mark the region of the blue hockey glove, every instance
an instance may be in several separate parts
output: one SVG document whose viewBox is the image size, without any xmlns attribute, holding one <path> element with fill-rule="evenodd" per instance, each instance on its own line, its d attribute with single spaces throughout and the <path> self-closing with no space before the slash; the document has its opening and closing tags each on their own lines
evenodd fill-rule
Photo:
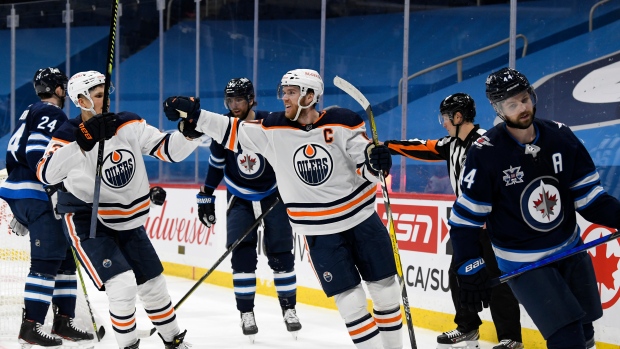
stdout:
<svg viewBox="0 0 620 349">
<path fill-rule="evenodd" d="M 459 290 L 459 295 L 461 307 L 473 312 L 479 312 L 488 307 L 491 296 L 490 279 L 486 270 L 486 265 L 483 258 L 477 258 L 468 260 L 457 267 L 456 274 Z"/>
<path fill-rule="evenodd" d="M 99 114 L 94 116 L 85 122 L 80 123 L 78 128 L 74 131 L 74 134 L 77 142 L 81 149 L 88 152 L 101 140 L 109 140 L 116 132 L 118 126 L 117 123 L 118 116 L 113 113 L 106 113 L 104 114 Z"/>
<path fill-rule="evenodd" d="M 163 106 L 164 112 L 167 118 L 171 121 L 178 121 L 181 117 L 193 123 L 199 118 L 201 109 L 200 108 L 200 98 L 177 96 L 173 96 L 168 98 L 164 101 Z"/>
<path fill-rule="evenodd" d="M 216 223 L 215 206 L 215 196 L 209 195 L 201 191 L 197 195 L 198 213 L 198 217 L 202 224 L 208 227 Z"/>
<path fill-rule="evenodd" d="M 155 186 L 150 189 L 150 199 L 153 203 L 154 204 L 160 206 L 165 202 L 166 196 L 166 192 L 162 187 L 158 186 Z"/>
<path fill-rule="evenodd" d="M 366 148 L 365 154 L 366 158 L 366 162 L 367 166 L 373 174 L 373 175 L 378 176 L 379 172 L 383 172 L 384 176 L 388 175 L 392 165 L 392 160 L 390 152 L 387 146 L 383 145 L 376 146 L 371 142 Z"/>
<path fill-rule="evenodd" d="M 196 130 L 196 122 L 191 122 L 187 120 L 181 120 L 178 124 L 178 130 L 188 139 L 192 140 L 198 138 L 199 138 L 204 134 Z"/>
</svg>

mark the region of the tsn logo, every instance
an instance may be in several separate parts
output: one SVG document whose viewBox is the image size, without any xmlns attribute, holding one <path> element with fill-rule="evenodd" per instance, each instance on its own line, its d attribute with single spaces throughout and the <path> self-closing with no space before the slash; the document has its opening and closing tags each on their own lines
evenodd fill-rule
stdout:
<svg viewBox="0 0 620 349">
<path fill-rule="evenodd" d="M 438 247 L 438 229 L 439 225 L 438 212 L 438 208 L 433 206 L 424 206 L 396 204 L 391 204 L 392 215 L 394 222 L 394 226 L 398 243 L 399 249 L 418 252 L 437 253 Z M 383 204 L 379 203 L 377 209 L 378 214 L 382 219 L 383 223 L 387 226 L 387 215 Z"/>
</svg>

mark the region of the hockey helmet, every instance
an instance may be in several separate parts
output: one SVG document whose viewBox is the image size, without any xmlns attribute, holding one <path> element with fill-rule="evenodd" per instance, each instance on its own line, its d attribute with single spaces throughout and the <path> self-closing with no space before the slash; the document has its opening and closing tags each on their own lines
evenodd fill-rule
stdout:
<svg viewBox="0 0 620 349">
<path fill-rule="evenodd" d="M 68 92 L 69 96 L 76 106 L 79 107 L 79 96 L 82 95 L 86 97 L 92 104 L 92 100 L 90 96 L 90 90 L 95 87 L 101 85 L 105 84 L 105 77 L 102 73 L 95 71 L 86 71 L 84 72 L 77 73 L 70 78 L 68 82 Z M 111 94 L 114 90 L 114 88 L 110 82 L 110 86 L 109 93 Z"/>
<path fill-rule="evenodd" d="M 317 71 L 309 69 L 296 69 L 287 72 L 282 78 L 278 88 L 278 98 L 281 99 L 281 87 L 286 86 L 296 86 L 300 87 L 301 97 L 305 96 L 311 89 L 314 93 L 314 97 L 311 105 L 318 102 L 319 98 L 323 95 L 324 87 L 323 80 Z"/>
<path fill-rule="evenodd" d="M 225 88 L 224 92 L 225 96 L 224 100 L 224 104 L 226 108 L 230 109 L 227 102 L 227 98 L 232 97 L 244 97 L 248 103 L 255 97 L 254 87 L 251 81 L 247 78 L 243 77 L 244 78 L 234 78 L 229 81 Z"/>
<path fill-rule="evenodd" d="M 61 86 L 65 92 L 67 88 L 68 77 L 60 70 L 57 68 L 49 67 L 37 70 L 34 76 L 33 81 L 33 86 L 37 95 L 44 94 L 55 94 L 56 87 Z"/>
<path fill-rule="evenodd" d="M 521 73 L 514 69 L 506 67 L 489 75 L 486 80 L 486 95 L 496 112 L 503 120 L 505 116 L 501 106 L 501 102 L 524 91 L 528 92 L 534 106 L 536 105 L 537 97 L 533 87 L 531 85 L 526 77 Z"/>
<path fill-rule="evenodd" d="M 475 103 L 473 99 L 470 95 L 463 93 L 455 93 L 448 96 L 441 102 L 439 107 L 440 113 L 439 118 L 440 124 L 443 124 L 443 115 L 448 115 L 450 121 L 454 126 L 454 116 L 457 112 L 461 112 L 464 122 L 473 122 L 476 114 Z"/>
</svg>

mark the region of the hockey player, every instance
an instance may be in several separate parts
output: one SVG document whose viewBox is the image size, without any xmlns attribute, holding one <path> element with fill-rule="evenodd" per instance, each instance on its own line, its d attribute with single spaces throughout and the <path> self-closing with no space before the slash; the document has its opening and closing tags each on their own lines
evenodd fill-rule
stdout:
<svg viewBox="0 0 620 349">
<path fill-rule="evenodd" d="M 458 184 L 468 148 L 486 131 L 473 123 L 476 113 L 474 100 L 466 93 L 456 93 L 448 96 L 441 101 L 439 108 L 439 122 L 447 130 L 449 135 L 438 140 L 427 140 L 413 139 L 401 141 L 393 140 L 385 141 L 392 154 L 399 154 L 412 159 L 427 161 L 446 161 L 451 184 L 455 194 L 459 196 L 461 191 Z M 503 284 L 494 288 L 490 304 L 491 313 L 496 329 L 497 337 L 501 342 L 492 349 L 519 349 L 523 348 L 522 342 L 519 305 L 508 285 Z M 452 298 L 456 312 L 454 320 L 458 328 L 443 333 L 437 337 L 438 348 L 452 348 L 452 344 L 465 343 L 467 348 L 472 349 L 478 348 L 479 328 L 482 322 L 477 312 L 461 307 L 459 299 L 459 288 L 455 274 L 449 273 L 449 282 Z M 487 263 L 487 268 L 490 277 L 497 277 L 502 274 L 498 267 L 486 229 L 481 229 L 479 239 L 481 245 L 482 256 Z M 455 261 L 452 257 L 449 269 L 453 269 Z"/>
<path fill-rule="evenodd" d="M 97 288 L 105 291 L 108 297 L 111 321 L 119 348 L 139 348 L 135 315 L 136 295 L 140 298 L 148 315 L 163 341 L 166 349 L 183 349 L 187 347 L 184 338 L 187 331 L 180 331 L 162 271 L 163 267 L 147 235 L 143 225 L 148 215 L 151 199 L 143 155 L 148 155 L 163 161 L 173 162 L 182 160 L 194 150 L 198 143 L 187 139 L 179 132 L 163 133 L 148 124 L 136 114 L 126 112 L 102 114 L 105 76 L 97 71 L 87 71 L 74 74 L 68 82 L 68 93 L 71 99 L 81 110 L 80 115 L 66 122 L 56 132 L 37 168 L 37 176 L 42 182 L 50 184 L 62 183 L 64 188 L 58 191 L 57 211 L 62 215 L 65 230 L 85 269 Z M 102 176 L 95 238 L 89 238 L 98 143 L 102 140 L 106 140 L 103 155 Z"/>
<path fill-rule="evenodd" d="M 9 177 L 0 188 L 0 197 L 7 201 L 15 217 L 13 232 L 30 233 L 30 270 L 26 279 L 24 298 L 24 315 L 19 334 L 19 342 L 26 345 L 36 345 L 44 347 L 56 347 L 69 342 L 79 342 L 83 344 L 93 340 L 94 336 L 74 326 L 77 285 L 75 262 L 62 228 L 62 223 L 56 219 L 50 202 L 41 182 L 36 178 L 36 166 L 53 134 L 67 119 L 63 109 L 67 88 L 67 76 L 57 68 L 42 68 L 34 74 L 33 85 L 40 101 L 29 106 L 20 117 L 8 144 L 6 160 Z M 52 331 L 57 337 L 50 336 L 41 329 L 51 302 L 55 307 Z M 15 227 L 23 225 L 23 230 Z"/>
<path fill-rule="evenodd" d="M 514 69 L 505 68 L 489 75 L 486 81 L 486 94 L 497 114 L 503 121 L 477 140 L 469 151 L 462 177 L 462 193 L 455 202 L 450 220 L 456 272 L 460 287 L 460 302 L 471 310 L 480 311 L 487 306 L 491 294 L 488 284 L 489 277 L 478 242 L 478 230 L 486 223 L 500 270 L 509 272 L 524 265 L 583 244 L 576 220 L 576 211 L 591 222 L 620 229 L 620 202 L 605 192 L 600 183 L 596 168 L 585 147 L 566 125 L 552 121 L 535 119 L 536 94 L 525 76 Z M 592 262 L 588 253 L 582 252 L 549 265 L 529 271 L 507 282 L 512 290 L 546 340 L 548 348 L 594 348 L 594 331 L 592 322 L 602 316 L 602 309 Z"/>
<path fill-rule="evenodd" d="M 224 177 L 227 187 L 227 248 L 240 238 L 262 212 L 267 209 L 279 194 L 272 167 L 261 155 L 240 146 L 235 153 L 214 140 L 210 146 L 211 154 L 205 182 L 197 196 L 198 204 L 198 215 L 201 222 L 208 227 L 216 223 L 214 191 Z M 286 327 L 295 337 L 301 326 L 295 310 L 296 300 L 296 274 L 294 269 L 293 236 L 284 205 L 280 201 L 265 218 L 263 229 L 265 252 L 274 275 L 274 281 Z M 241 314 L 241 325 L 243 334 L 253 337 L 258 331 L 253 310 L 256 290 L 257 245 L 258 241 L 257 228 L 241 242 L 232 252 L 233 285 L 237 307 Z M 256 102 L 253 84 L 248 78 L 236 78 L 230 80 L 224 90 L 224 103 L 229 112 L 227 116 L 247 121 L 264 119 L 269 112 L 253 111 Z"/>
<path fill-rule="evenodd" d="M 335 108 L 318 112 L 315 105 L 325 90 L 322 79 L 315 70 L 297 69 L 285 73 L 278 88 L 278 97 L 282 99 L 285 111 L 270 114 L 265 119 L 246 121 L 202 110 L 197 102 L 185 97 L 169 97 L 164 104 L 164 111 L 171 121 L 179 120 L 182 111 L 187 123 L 194 124 L 197 131 L 205 133 L 234 152 L 240 148 L 262 154 L 273 167 L 282 199 L 286 206 L 290 222 L 297 233 L 305 235 L 313 266 L 327 296 L 333 296 L 353 341 L 358 348 L 402 348 L 402 321 L 400 309 L 400 288 L 395 278 L 396 270 L 389 235 L 374 208 L 379 170 L 387 174 L 391 166 L 391 157 L 386 146 L 374 146 L 366 136 L 364 121 L 355 113 L 347 109 Z M 374 317 L 367 311 L 366 296 L 360 280 L 365 281 L 374 305 Z"/>
</svg>

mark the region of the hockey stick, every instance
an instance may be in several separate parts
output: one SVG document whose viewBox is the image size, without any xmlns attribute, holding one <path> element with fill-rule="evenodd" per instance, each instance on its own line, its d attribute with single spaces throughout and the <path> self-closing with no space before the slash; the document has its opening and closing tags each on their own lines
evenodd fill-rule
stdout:
<svg viewBox="0 0 620 349">
<path fill-rule="evenodd" d="M 401 293 L 407 326 L 412 349 L 417 349 L 413 325 L 408 301 L 408 297 L 402 267 L 392 214 L 390 202 L 386 185 L 384 175 L 381 171 L 379 174 L 383 197 L 384 204 L 388 220 L 388 228 L 392 246 L 397 272 L 398 279 L 401 287 Z M 369 102 L 363 94 L 356 88 L 348 82 L 337 76 L 334 79 L 334 84 L 353 98 L 364 108 L 369 120 L 371 128 L 373 143 L 379 146 L 379 142 L 373 113 Z"/>
<path fill-rule="evenodd" d="M 615 233 L 601 237 L 579 246 L 570 249 L 544 258 L 535 262 L 533 262 L 515 270 L 493 279 L 490 282 L 490 286 L 493 287 L 497 286 L 528 271 L 539 268 L 558 261 L 589 249 L 616 239 L 620 237 L 620 232 L 616 231 Z"/>
<path fill-rule="evenodd" d="M 73 246 L 71 246 L 72 253 L 76 266 L 82 289 L 87 306 L 92 323 L 98 342 L 104 337 L 105 333 L 105 329 L 102 325 L 98 330 L 94 315 L 94 314 L 91 306 L 86 288 L 81 270 L 81 265 L 77 257 L 75 250 Z"/>
<path fill-rule="evenodd" d="M 112 0 L 112 10 L 107 55 L 108 59 L 105 74 L 104 94 L 103 96 L 102 113 L 105 113 L 109 111 L 108 106 L 110 82 L 114 59 L 116 32 L 118 8 L 118 0 Z M 95 184 L 93 196 L 93 203 L 89 238 L 95 238 L 96 234 L 96 228 L 98 217 L 98 212 L 100 191 L 102 175 L 102 170 L 104 150 L 105 140 L 101 140 L 99 143 L 95 175 Z"/>
<path fill-rule="evenodd" d="M 254 229 L 272 210 L 280 201 L 280 199 L 276 197 L 275 201 L 270 205 L 268 209 L 261 214 L 248 229 L 244 232 L 242 236 L 237 239 L 213 265 L 190 289 L 174 306 L 175 312 L 184 302 L 202 283 L 219 265 Z M 153 327 L 151 330 L 151 334 L 155 332 L 156 328 Z"/>
</svg>

